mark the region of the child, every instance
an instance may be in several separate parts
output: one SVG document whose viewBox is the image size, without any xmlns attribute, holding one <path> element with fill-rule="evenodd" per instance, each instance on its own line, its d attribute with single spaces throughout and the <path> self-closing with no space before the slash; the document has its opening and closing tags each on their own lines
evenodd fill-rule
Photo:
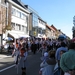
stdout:
<svg viewBox="0 0 75 75">
<path fill-rule="evenodd" d="M 48 56 L 48 52 L 45 52 L 42 60 L 44 63 L 49 57 Z"/>
<path fill-rule="evenodd" d="M 39 74 L 42 75 L 43 75 L 44 71 L 44 66 L 41 66 L 41 65 L 45 65 L 46 67 L 45 63 L 46 65 L 46 61 L 48 58 L 48 53 L 46 52 L 45 51 L 44 56 L 42 60 L 42 63 L 40 65 L 41 68 L 40 69 Z"/>
<path fill-rule="evenodd" d="M 26 68 L 27 58 L 28 52 L 27 54 L 27 49 L 25 48 L 21 48 L 20 53 L 20 63 L 22 71 L 22 75 L 26 75 Z"/>
</svg>

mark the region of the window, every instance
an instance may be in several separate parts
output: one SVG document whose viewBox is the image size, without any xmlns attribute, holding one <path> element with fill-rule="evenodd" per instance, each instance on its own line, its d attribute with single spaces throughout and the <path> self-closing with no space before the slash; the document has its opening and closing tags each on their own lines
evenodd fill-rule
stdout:
<svg viewBox="0 0 75 75">
<path fill-rule="evenodd" d="M 16 25 L 16 30 L 21 30 L 21 25 L 17 24 Z"/>
<path fill-rule="evenodd" d="M 16 16 L 20 18 L 21 18 L 21 12 L 17 11 L 17 12 Z"/>
<path fill-rule="evenodd" d="M 40 28 L 38 28 L 38 33 L 42 34 L 40 33 L 42 33 L 42 29 Z"/>
<path fill-rule="evenodd" d="M 24 31 L 24 26 L 22 24 L 22 31 Z"/>
<path fill-rule="evenodd" d="M 24 26 L 24 32 L 27 33 L 27 27 Z"/>
<path fill-rule="evenodd" d="M 15 23 L 11 23 L 12 29 L 13 30 L 15 30 Z"/>
<path fill-rule="evenodd" d="M 16 17 L 16 11 L 13 7 L 11 12 L 13 16 L 14 14 Z"/>
<path fill-rule="evenodd" d="M 25 23 L 27 23 L 27 17 L 26 16 L 24 17 Z"/>
<path fill-rule="evenodd" d="M 27 26 L 26 28 L 23 24 L 22 26 L 22 32 L 23 30 L 26 34 L 27 32 Z"/>
<path fill-rule="evenodd" d="M 42 34 L 45 34 L 45 30 L 42 30 Z"/>
<path fill-rule="evenodd" d="M 21 13 L 21 18 L 24 19 L 25 18 L 25 14 Z"/>
<path fill-rule="evenodd" d="M 27 23 L 28 18 L 25 14 L 21 13 L 21 18 L 24 19 L 25 23 Z"/>
<path fill-rule="evenodd" d="M 38 26 L 38 22 L 34 21 L 33 22 L 33 26 L 35 26 L 33 27 Z"/>
<path fill-rule="evenodd" d="M 24 16 L 22 12 L 21 15 L 22 20 Z"/>
<path fill-rule="evenodd" d="M 37 15 L 33 14 L 33 27 L 38 26 L 38 19 Z"/>
</svg>

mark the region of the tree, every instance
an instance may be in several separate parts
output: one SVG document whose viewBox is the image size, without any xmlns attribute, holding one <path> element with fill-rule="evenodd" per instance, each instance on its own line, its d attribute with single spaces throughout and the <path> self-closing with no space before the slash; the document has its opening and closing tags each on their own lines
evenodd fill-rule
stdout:
<svg viewBox="0 0 75 75">
<path fill-rule="evenodd" d="M 9 4 L 8 8 L 8 10 L 6 6 L 1 5 L 1 13 L 0 11 L 1 15 L 1 19 L 0 22 L 1 26 L 1 30 L 0 31 L 2 34 L 6 32 L 6 30 L 11 30 L 12 29 L 11 24 L 11 4 Z M 7 13 L 7 11 L 8 11 L 8 12 Z"/>
<path fill-rule="evenodd" d="M 72 30 L 73 34 L 73 39 L 75 36 L 75 26 L 73 26 Z"/>
<path fill-rule="evenodd" d="M 11 4 L 9 2 L 8 10 L 8 14 L 7 12 L 8 16 L 8 22 L 6 26 L 7 31 L 8 30 L 11 30 L 12 29 L 11 24 Z"/>
<path fill-rule="evenodd" d="M 0 28 L 0 34 L 4 34 L 2 33 L 5 32 L 4 28 L 5 30 L 6 21 L 6 7 L 0 4 L 0 11 L 1 9 L 0 14 L 0 25 L 1 23 Z"/>
</svg>

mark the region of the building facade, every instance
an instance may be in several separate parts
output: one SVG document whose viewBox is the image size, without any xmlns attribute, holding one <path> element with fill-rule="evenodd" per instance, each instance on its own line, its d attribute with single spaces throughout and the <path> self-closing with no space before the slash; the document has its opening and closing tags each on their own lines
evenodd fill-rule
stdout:
<svg viewBox="0 0 75 75">
<path fill-rule="evenodd" d="M 36 11 L 28 5 L 23 4 L 21 1 L 22 0 L 0 0 L 0 45 L 5 43 L 4 42 L 4 40 L 2 43 L 2 39 L 8 37 L 8 36 L 14 38 L 12 39 L 16 39 L 20 37 L 27 37 L 31 36 L 35 37 L 44 38 L 42 37 L 54 39 L 58 37 L 59 34 L 61 34 L 59 30 L 57 30 L 54 26 L 50 26 L 46 24 L 48 23 L 42 19 L 39 15 L 37 11 Z"/>
<path fill-rule="evenodd" d="M 29 16 L 30 12 L 24 8 L 24 7 L 20 2 L 19 0 L 7 0 L 6 3 L 5 3 L 7 8 L 6 13 L 7 17 L 6 15 L 7 22 L 6 20 L 6 28 L 4 29 L 5 31 L 5 33 L 3 33 L 3 38 L 9 37 L 8 36 L 13 38 L 14 39 L 21 37 L 29 37 L 29 26 L 28 28 L 29 24 L 29 20 L 28 22 L 29 18 Z M 3 41 L 3 45 L 5 42 L 6 41 Z"/>
<path fill-rule="evenodd" d="M 52 39 L 56 39 L 55 36 L 56 38 L 55 33 L 56 31 L 50 26 L 47 24 L 46 27 L 46 34 L 47 38 Z"/>
<path fill-rule="evenodd" d="M 46 24 L 47 24 L 44 20 L 39 17 L 38 20 L 38 37 L 42 37 L 41 38 L 45 37 L 46 39 L 46 33 L 45 35 L 46 29 Z"/>
<path fill-rule="evenodd" d="M 46 22 L 41 19 L 38 14 L 39 13 L 34 10 L 34 9 L 27 5 L 24 6 L 29 10 L 30 14 L 29 22 L 29 26 L 30 34 L 29 32 L 30 36 L 39 37 L 41 36 L 39 35 L 44 36 L 45 35 L 46 23 Z"/>
</svg>

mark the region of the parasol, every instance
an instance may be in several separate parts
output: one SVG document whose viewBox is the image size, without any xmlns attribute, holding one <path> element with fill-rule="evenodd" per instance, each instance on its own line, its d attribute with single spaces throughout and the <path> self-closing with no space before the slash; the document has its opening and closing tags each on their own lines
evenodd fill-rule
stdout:
<svg viewBox="0 0 75 75">
<path fill-rule="evenodd" d="M 2 40 L 9 41 L 13 41 L 13 38 L 9 37 L 7 37 Z"/>
<path fill-rule="evenodd" d="M 58 40 L 62 40 L 66 39 L 66 36 L 64 35 L 59 35 Z"/>
</svg>

